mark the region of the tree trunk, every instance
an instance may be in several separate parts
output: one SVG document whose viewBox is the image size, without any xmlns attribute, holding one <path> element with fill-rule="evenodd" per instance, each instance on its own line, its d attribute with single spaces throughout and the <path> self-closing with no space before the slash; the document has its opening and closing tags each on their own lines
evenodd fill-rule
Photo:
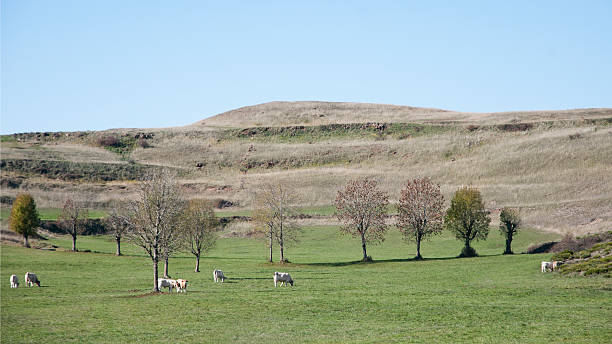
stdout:
<svg viewBox="0 0 612 344">
<path fill-rule="evenodd" d="M 508 233 L 506 240 L 506 246 L 504 254 L 513 254 L 512 249 L 511 251 L 512 233 Z"/>
<path fill-rule="evenodd" d="M 116 238 L 116 242 L 117 246 L 116 253 L 117 256 L 121 256 L 120 244 L 121 238 Z"/>
<path fill-rule="evenodd" d="M 196 263 L 195 272 L 200 272 L 199 265 L 200 267 L 200 256 L 198 255 L 196 255 Z"/>
<path fill-rule="evenodd" d="M 366 248 L 366 243 L 364 234 L 361 234 L 362 245 L 363 255 L 363 261 L 367 261 L 368 260 Z"/>
<path fill-rule="evenodd" d="M 420 252 L 421 240 L 421 235 L 417 235 L 416 241 L 417 247 L 417 255 L 414 259 L 421 260 L 423 259 Z"/>
<path fill-rule="evenodd" d="M 270 250 L 269 255 L 269 262 L 273 263 L 273 240 L 272 233 L 270 233 L 270 241 L 269 246 Z"/>
<path fill-rule="evenodd" d="M 76 252 L 77 251 L 76 247 L 76 243 L 77 237 L 75 233 L 73 236 L 72 234 L 72 251 Z"/>
<path fill-rule="evenodd" d="M 158 263 L 156 259 L 154 257 L 153 261 L 154 275 L 154 292 L 158 292 L 160 291 L 158 287 Z"/>
<path fill-rule="evenodd" d="M 280 228 L 280 238 L 279 242 L 280 250 L 280 262 L 283 263 L 285 262 L 284 253 L 284 245 L 283 234 L 282 221 L 281 219 Z"/>
<path fill-rule="evenodd" d="M 164 261 L 164 278 L 170 278 L 169 274 L 168 273 L 168 262 L 169 258 L 167 256 Z"/>
<path fill-rule="evenodd" d="M 26 247 L 30 247 L 29 241 L 28 240 L 28 236 L 26 235 L 24 235 L 24 246 Z"/>
</svg>

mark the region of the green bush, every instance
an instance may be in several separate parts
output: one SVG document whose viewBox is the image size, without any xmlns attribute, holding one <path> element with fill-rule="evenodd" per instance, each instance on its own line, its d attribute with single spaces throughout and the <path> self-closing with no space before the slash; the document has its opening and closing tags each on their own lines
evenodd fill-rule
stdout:
<svg viewBox="0 0 612 344">
<path fill-rule="evenodd" d="M 554 254 L 551 259 L 555 261 L 561 261 L 573 258 L 574 254 L 574 252 L 570 250 L 564 250 L 564 251 Z"/>
</svg>

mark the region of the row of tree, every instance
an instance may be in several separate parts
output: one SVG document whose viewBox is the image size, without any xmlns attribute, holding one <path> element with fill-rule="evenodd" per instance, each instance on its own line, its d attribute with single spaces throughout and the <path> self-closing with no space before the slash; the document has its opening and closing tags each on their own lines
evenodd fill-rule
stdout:
<svg viewBox="0 0 612 344">
<path fill-rule="evenodd" d="M 416 259 L 421 260 L 421 242 L 441 233 L 445 229 L 451 232 L 464 243 L 460 257 L 471 257 L 477 254 L 471 244 L 474 241 L 485 240 L 489 233 L 490 217 L 479 190 L 472 187 L 463 187 L 456 191 L 448 209 L 444 210 L 444 199 L 439 185 L 434 183 L 428 178 L 419 178 L 407 181 L 401 192 L 397 207 L 398 213 L 395 226 L 403 235 L 405 239 L 416 243 Z M 344 233 L 360 238 L 364 262 L 372 259 L 367 254 L 367 243 L 373 244 L 382 242 L 389 227 L 388 221 L 389 197 L 386 193 L 379 189 L 375 180 L 367 179 L 349 181 L 343 189 L 339 190 L 334 203 L 338 220 L 342 223 L 340 230 Z M 297 242 L 301 229 L 294 220 L 297 212 L 293 206 L 296 202 L 295 192 L 281 183 L 275 184 L 264 184 L 256 195 L 253 219 L 257 230 L 264 233 L 269 249 L 269 261 L 273 262 L 273 246 L 278 245 L 280 253 L 280 262 L 286 262 L 285 248 L 288 243 Z M 511 243 L 520 223 L 520 219 L 517 209 L 503 208 L 500 215 L 500 230 L 506 239 L 505 254 L 512 254 Z"/>
<path fill-rule="evenodd" d="M 158 267 L 159 261 L 164 261 L 164 276 L 168 277 L 168 259 L 177 252 L 186 249 L 196 257 L 195 272 L 199 271 L 200 257 L 215 245 L 219 224 L 209 201 L 199 200 L 183 201 L 175 176 L 168 171 L 162 170 L 148 173 L 140 181 L 136 199 L 123 206 L 115 204 L 105 221 L 109 234 L 113 235 L 117 244 L 116 255 L 121 255 L 121 241 L 124 237 L 144 250 L 153 262 L 154 278 L 154 288 L 157 292 Z M 475 256 L 476 252 L 471 245 L 472 241 L 485 240 L 489 232 L 490 218 L 479 191 L 472 187 L 461 187 L 454 195 L 448 209 L 444 211 L 444 199 L 439 186 L 427 178 L 408 180 L 399 197 L 397 227 L 408 241 L 416 242 L 416 259 L 423 259 L 421 252 L 421 242 L 447 229 L 465 244 L 460 256 Z M 341 231 L 360 238 L 364 261 L 372 260 L 367 254 L 367 244 L 382 242 L 389 227 L 388 220 L 389 198 L 372 179 L 352 180 L 338 192 L 334 203 L 337 217 L 342 224 Z M 286 262 L 285 253 L 286 244 L 297 241 L 302 230 L 295 220 L 297 214 L 295 192 L 282 183 L 263 185 L 255 198 L 253 220 L 257 230 L 263 233 L 269 248 L 269 261 L 272 262 L 274 245 L 278 245 L 280 252 L 280 262 Z M 29 246 L 28 239 L 40 224 L 34 201 L 29 194 L 21 194 L 14 202 L 9 221 L 11 228 L 24 236 L 25 245 Z M 87 209 L 68 199 L 58 219 L 58 225 L 72 236 L 72 249 L 76 251 L 77 235 L 83 232 L 88 216 Z M 506 238 L 505 254 L 512 254 L 511 243 L 520 223 L 520 218 L 516 210 L 505 208 L 500 215 L 500 231 Z"/>
<path fill-rule="evenodd" d="M 407 240 L 415 242 L 417 249 L 416 259 L 423 259 L 421 253 L 421 242 L 432 236 L 439 234 L 446 228 L 465 244 L 460 255 L 462 257 L 476 256 L 476 252 L 471 245 L 471 241 L 485 240 L 489 233 L 490 218 L 478 189 L 471 187 L 463 187 L 456 191 L 448 209 L 444 211 L 444 199 L 438 184 L 434 184 L 429 178 L 420 178 L 407 181 L 401 193 L 397 207 L 398 215 L 396 226 Z M 360 238 L 362 247 L 364 261 L 372 260 L 367 254 L 366 243 L 376 243 L 384 241 L 384 235 L 389 226 L 386 221 L 389 202 L 387 194 L 378 188 L 376 181 L 371 179 L 349 181 L 344 189 L 339 191 L 335 200 L 336 214 L 342 224 L 341 231 Z M 503 208 L 500 215 L 500 230 L 506 239 L 505 254 L 512 254 L 511 243 L 520 223 L 520 217 L 515 209 Z"/>
<path fill-rule="evenodd" d="M 184 250 L 191 252 L 196 258 L 195 272 L 199 272 L 200 257 L 215 245 L 219 225 L 210 202 L 203 200 L 193 200 L 186 202 L 181 198 L 180 189 L 173 174 L 165 170 L 148 173 L 140 181 L 136 200 L 123 205 L 117 204 L 112 207 L 110 215 L 104 220 L 109 233 L 114 236 L 117 246 L 116 254 L 121 255 L 121 240 L 125 238 L 144 249 L 152 261 L 154 270 L 154 290 L 158 292 L 158 263 L 164 260 L 164 277 L 168 277 L 168 260 L 174 253 Z M 24 245 L 29 247 L 28 238 L 35 234 L 40 221 L 34 200 L 29 194 L 21 194 L 16 199 L 12 207 L 9 224 L 12 229 L 24 236 Z M 72 250 L 77 251 L 76 243 L 78 235 L 85 230 L 88 219 L 88 213 L 86 208 L 69 199 L 65 203 L 57 222 L 58 226 L 72 237 Z"/>
</svg>

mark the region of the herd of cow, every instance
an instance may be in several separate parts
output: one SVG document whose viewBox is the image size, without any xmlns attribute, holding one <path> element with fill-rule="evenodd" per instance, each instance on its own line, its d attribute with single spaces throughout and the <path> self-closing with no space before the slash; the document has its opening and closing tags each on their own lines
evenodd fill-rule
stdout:
<svg viewBox="0 0 612 344">
<path fill-rule="evenodd" d="M 176 279 L 158 278 L 158 288 L 160 291 L 164 288 L 168 288 L 170 293 L 175 287 L 178 292 L 186 292 L 187 290 L 188 281 L 184 279 Z M 293 287 L 294 282 L 289 273 L 279 272 L 274 272 L 274 286 L 276 287 L 279 281 L 282 287 L 288 283 Z M 34 273 L 28 272 L 25 275 L 25 281 L 27 286 L 32 286 L 35 284 L 40 287 L 40 281 Z M 213 272 L 213 278 L 215 282 L 224 282 L 226 278 L 222 270 L 215 269 Z M 12 274 L 10 277 L 11 288 L 17 288 L 19 285 L 19 281 L 17 275 Z"/>
<path fill-rule="evenodd" d="M 164 288 L 168 288 L 170 293 L 171 291 L 176 288 L 177 292 L 186 292 L 188 283 L 188 281 L 184 279 L 174 279 L 158 278 L 158 288 L 160 291 Z M 274 272 L 273 278 L 275 288 L 279 282 L 282 287 L 288 283 L 293 286 L 294 282 L 289 273 L 279 272 Z M 553 262 L 541 261 L 541 272 L 554 271 L 564 262 L 558 261 L 551 261 Z M 35 273 L 27 272 L 25 275 L 25 282 L 27 286 L 32 286 L 35 284 L 40 287 L 40 282 Z M 215 269 L 213 272 L 213 278 L 215 282 L 224 282 L 226 278 L 222 270 Z M 19 285 L 19 281 L 17 275 L 12 274 L 10 277 L 11 288 L 17 288 Z"/>
<path fill-rule="evenodd" d="M 30 272 L 26 272 L 25 276 L 25 280 L 26 286 L 32 286 L 35 284 L 40 287 L 40 282 L 36 275 L 36 274 Z M 10 276 L 10 280 L 11 288 L 17 288 L 19 285 L 19 281 L 17 275 L 12 275 Z"/>
</svg>

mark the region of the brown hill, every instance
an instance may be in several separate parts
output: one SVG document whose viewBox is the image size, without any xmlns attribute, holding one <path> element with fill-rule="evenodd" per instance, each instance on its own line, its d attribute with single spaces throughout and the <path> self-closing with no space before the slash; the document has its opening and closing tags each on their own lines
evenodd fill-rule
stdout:
<svg viewBox="0 0 612 344">
<path fill-rule="evenodd" d="M 468 124 L 494 124 L 516 122 L 531 122 L 602 118 L 612 116 L 612 109 L 604 108 L 549 111 L 525 111 L 490 113 L 468 113 L 429 108 L 382 104 L 360 103 L 304 101 L 290 102 L 277 101 L 252 106 L 248 106 L 225 112 L 197 122 L 192 125 L 198 127 L 209 126 L 243 127 L 307 125 L 321 125 L 341 123 L 355 123 L 376 122 L 395 123 L 399 122 L 418 123 L 450 122 Z"/>
<path fill-rule="evenodd" d="M 504 206 L 519 207 L 527 225 L 560 232 L 585 233 L 611 229 L 612 222 L 612 109 L 589 109 L 481 114 L 377 104 L 307 102 L 273 102 L 230 111 L 184 127 L 152 129 L 117 129 L 97 132 L 35 133 L 2 136 L 0 177 L 1 181 L 0 199 L 5 205 L 20 192 L 31 192 L 41 207 L 59 207 L 67 196 L 77 197 L 96 208 L 105 207 L 111 199 L 129 199 L 134 196 L 135 181 L 145 170 L 165 166 L 177 171 L 188 197 L 230 201 L 238 209 L 250 209 L 257 186 L 264 182 L 280 180 L 293 185 L 304 206 L 331 206 L 338 189 L 350 179 L 368 176 L 377 179 L 394 200 L 408 177 L 428 176 L 441 185 L 447 201 L 461 185 L 472 185 L 481 189 L 488 208 L 494 212 Z"/>
</svg>

